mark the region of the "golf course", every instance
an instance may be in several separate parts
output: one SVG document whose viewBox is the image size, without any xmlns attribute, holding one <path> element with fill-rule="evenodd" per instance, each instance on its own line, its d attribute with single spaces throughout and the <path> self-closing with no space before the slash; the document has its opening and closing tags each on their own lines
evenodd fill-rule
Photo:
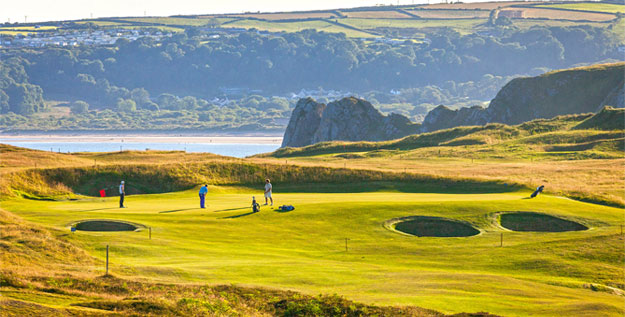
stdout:
<svg viewBox="0 0 625 317">
<path fill-rule="evenodd" d="M 200 209 L 196 189 L 126 196 L 126 208 L 118 208 L 118 197 L 93 197 L 81 195 L 57 201 L 16 198 L 2 200 L 2 208 L 27 221 L 52 230 L 59 238 L 84 250 L 83 256 L 96 259 L 67 269 L 79 274 L 104 275 L 107 245 L 109 249 L 109 273 L 129 281 L 176 284 L 184 283 L 223 284 L 295 291 L 310 295 L 336 294 L 358 302 L 386 306 L 416 306 L 444 313 L 483 312 L 500 315 L 530 315 L 595 314 L 619 316 L 623 314 L 623 260 L 622 209 L 586 203 L 547 194 L 529 200 L 530 190 L 504 185 L 497 190 L 490 186 L 450 186 L 450 193 L 444 193 L 437 185 L 426 191 L 419 182 L 377 181 L 362 183 L 305 183 L 273 182 L 275 206 L 262 206 L 260 213 L 252 213 L 251 196 L 262 197 L 262 178 L 258 186 L 209 185 L 206 209 Z M 59 294 L 33 291 L 21 292 L 13 286 L 3 285 L 5 296 L 60 308 L 85 301 L 78 294 L 66 293 L 58 301 Z M 541 230 L 522 231 L 519 227 L 530 226 L 547 216 L 559 219 Z M 448 223 L 462 224 L 475 230 L 470 236 L 455 237 L 454 232 L 463 233 Z M 417 222 L 412 233 L 397 231 L 406 220 Z M 421 218 L 429 220 L 423 227 L 436 236 L 418 233 Z M 276 207 L 283 204 L 295 205 L 294 211 L 282 212 Z M 83 231 L 77 223 L 99 220 Z M 119 227 L 105 225 L 115 221 L 132 225 Z M 133 187 L 133 179 L 126 179 L 128 189 Z M 570 229 L 561 222 L 579 225 Z M 522 217 L 503 217 L 521 213 Z"/>
<path fill-rule="evenodd" d="M 0 263 L 0 308 L 11 316 L 33 315 L 46 310 L 51 315 L 88 315 L 127 314 L 131 315 L 324 316 L 474 316 L 581 315 L 622 316 L 625 312 L 623 177 L 623 109 L 604 108 L 600 113 L 541 119 L 513 126 L 502 124 L 454 128 L 382 142 L 324 142 L 301 148 L 284 148 L 245 159 L 179 151 L 129 151 L 90 153 L 58 153 L 1 145 L 0 194 Z M 273 186 L 273 205 L 262 205 L 259 212 L 253 212 L 252 199 L 264 204 L 264 182 L 269 177 Z M 207 184 L 206 208 L 200 208 L 198 190 Z M 119 208 L 119 184 L 125 180 L 125 208 Z M 546 187 L 532 199 L 531 195 L 539 184 Z M 488 140 L 488 144 L 462 141 L 469 139 Z M 295 210 L 280 210 L 281 205 L 293 205 Z"/>
</svg>

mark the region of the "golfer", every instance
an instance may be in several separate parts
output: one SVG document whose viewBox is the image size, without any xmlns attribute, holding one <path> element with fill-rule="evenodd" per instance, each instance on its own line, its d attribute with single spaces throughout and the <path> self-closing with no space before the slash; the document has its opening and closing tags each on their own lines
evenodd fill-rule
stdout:
<svg viewBox="0 0 625 317">
<path fill-rule="evenodd" d="M 125 208 L 124 206 L 125 188 L 125 182 L 122 180 L 119 186 L 120 201 L 119 202 L 120 208 Z"/>
<path fill-rule="evenodd" d="M 259 212 L 260 210 L 260 206 L 255 199 L 254 195 L 252 198 L 253 198 L 252 203 L 252 209 L 254 213 Z"/>
<path fill-rule="evenodd" d="M 265 186 L 265 190 L 264 194 L 265 198 L 265 204 L 263 205 L 267 205 L 268 203 L 268 198 L 271 202 L 271 206 L 273 206 L 272 191 L 272 184 L 270 183 L 270 179 L 266 179 L 265 182 L 266 182 Z"/>
<path fill-rule="evenodd" d="M 199 191 L 200 203 L 200 208 L 205 208 L 205 197 L 207 193 L 208 189 L 207 190 L 207 185 L 203 185 L 200 189 Z"/>
</svg>

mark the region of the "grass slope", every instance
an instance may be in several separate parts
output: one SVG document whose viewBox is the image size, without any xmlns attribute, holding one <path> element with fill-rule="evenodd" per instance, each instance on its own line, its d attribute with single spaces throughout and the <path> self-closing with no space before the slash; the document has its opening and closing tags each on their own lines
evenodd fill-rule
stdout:
<svg viewBox="0 0 625 317">
<path fill-rule="evenodd" d="M 355 303 L 336 296 L 308 296 L 294 292 L 256 288 L 229 286 L 213 286 L 198 284 L 167 284 L 133 280 L 107 275 L 99 275 L 102 263 L 74 245 L 79 244 L 73 236 L 59 230 L 50 230 L 23 220 L 0 208 L 0 258 L 2 265 L 0 272 L 0 310 L 3 316 L 100 316 L 109 314 L 198 316 L 215 315 L 242 316 L 259 316 L 276 315 L 283 316 L 300 315 L 304 316 L 327 315 L 356 316 L 367 315 L 390 316 L 441 316 L 439 312 L 413 307 L 380 307 Z"/>
<path fill-rule="evenodd" d="M 130 280 L 164 283 L 199 283 L 249 285 L 301 291 L 305 294 L 336 293 L 353 300 L 381 305 L 414 305 L 449 313 L 486 311 L 506 315 L 560 315 L 574 312 L 580 314 L 623 315 L 622 296 L 616 294 L 625 288 L 623 278 L 623 237 L 618 234 L 623 210 L 546 196 L 531 200 L 525 198 L 529 193 L 434 194 L 382 191 L 359 193 L 308 193 L 289 188 L 289 183 L 274 183 L 276 204 L 293 204 L 297 210 L 282 214 L 265 206 L 259 214 L 250 214 L 251 195 L 261 196 L 261 191 L 232 187 L 210 187 L 207 210 L 199 209 L 195 190 L 153 195 L 128 196 L 128 209 L 115 208 L 117 198 L 86 198 L 75 201 L 39 201 L 16 199 L 2 201 L 3 208 L 54 230 L 69 232 L 68 223 L 84 219 L 118 219 L 143 224 L 152 228 L 152 239 L 148 239 L 148 232 L 79 232 L 65 237 L 81 246 L 101 264 L 106 244 L 111 246 L 111 271 Z M 481 235 L 467 238 L 418 238 L 401 235 L 384 228 L 383 223 L 389 219 L 416 215 L 443 217 L 468 222 L 481 230 Z M 496 214 L 502 211 L 536 211 L 574 220 L 592 228 L 587 231 L 555 233 L 520 233 L 504 230 L 496 222 Z M 97 301 L 82 306 L 101 308 L 107 304 Z M 504 247 L 498 247 L 502 231 L 504 235 Z M 349 238 L 348 249 L 345 253 L 345 238 Z"/>
<path fill-rule="evenodd" d="M 617 63 L 603 64 L 553 71 L 534 77 L 521 77 L 513 79 L 504 86 L 490 103 L 488 111 L 496 118 L 503 118 L 506 122 L 519 123 L 530 121 L 537 117 L 551 118 L 560 114 L 575 113 L 582 113 L 594 111 L 604 102 L 607 96 L 613 95 L 615 90 L 621 90 L 625 81 L 625 62 Z"/>
<path fill-rule="evenodd" d="M 622 171 L 625 151 L 625 130 L 622 124 L 624 110 L 607 107 L 595 115 L 585 114 L 561 116 L 550 119 L 540 119 L 513 126 L 490 124 L 483 126 L 459 127 L 411 136 L 396 140 L 380 142 L 324 142 L 300 148 L 282 148 L 272 153 L 256 156 L 253 160 L 257 162 L 272 163 L 288 161 L 297 164 L 344 167 L 425 174 L 439 177 L 466 178 L 477 180 L 493 180 L 521 184 L 534 188 L 542 184 L 546 185 L 549 191 L 582 200 L 625 207 L 625 190 L 622 185 L 625 181 Z"/>
</svg>

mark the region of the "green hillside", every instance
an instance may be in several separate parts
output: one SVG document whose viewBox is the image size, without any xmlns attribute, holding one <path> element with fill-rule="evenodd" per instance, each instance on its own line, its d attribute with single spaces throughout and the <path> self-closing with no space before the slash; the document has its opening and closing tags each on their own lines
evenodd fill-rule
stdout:
<svg viewBox="0 0 625 317">
<path fill-rule="evenodd" d="M 615 140 L 623 140 L 625 127 L 622 123 L 624 110 L 608 107 L 594 115 L 587 114 L 560 116 L 550 119 L 540 119 L 513 126 L 501 124 L 488 124 L 484 126 L 460 127 L 409 136 L 401 139 L 382 142 L 344 142 L 340 141 L 324 142 L 300 148 L 282 148 L 270 154 L 260 155 L 261 156 L 285 157 L 308 156 L 341 153 L 358 152 L 362 155 L 374 155 L 373 151 L 408 151 L 432 147 L 441 147 L 448 148 L 487 145 L 493 150 L 514 146 L 521 146 L 513 155 L 536 155 L 535 150 L 540 149 L 544 150 L 549 146 L 588 142 L 609 143 Z M 604 148 L 604 153 L 593 152 L 589 149 L 580 150 L 575 153 L 580 158 L 596 155 L 603 155 L 607 158 L 622 154 L 623 148 L 618 146 Z M 541 155 L 550 156 L 558 156 L 562 154 L 557 151 L 552 151 Z M 475 157 L 488 156 L 488 153 L 474 155 Z M 523 145 L 532 145 L 531 149 Z"/>
<path fill-rule="evenodd" d="M 622 93 L 622 88 L 625 83 L 625 63 L 615 63 L 589 66 L 555 71 L 546 73 L 537 77 L 515 78 L 503 87 L 491 102 L 488 108 L 489 116 L 505 122 L 516 124 L 527 121 L 537 117 L 549 118 L 560 114 L 573 113 L 584 113 L 597 110 L 598 107 L 608 102 L 617 91 Z"/>
<path fill-rule="evenodd" d="M 578 125 L 573 128 L 575 129 L 586 129 L 609 130 L 620 130 L 625 129 L 625 109 L 619 108 L 606 107 L 597 114 L 583 121 Z"/>
<path fill-rule="evenodd" d="M 487 181 L 496 180 L 502 182 L 518 184 L 532 188 L 545 184 L 553 191 L 571 198 L 617 206 L 625 206 L 625 189 L 619 185 L 625 181 L 620 171 L 625 163 L 625 131 L 622 127 L 623 110 L 607 107 L 598 113 L 561 116 L 551 119 L 540 119 L 513 126 L 494 124 L 482 126 L 459 127 L 411 136 L 396 140 L 381 142 L 324 142 L 300 148 L 282 148 L 272 153 L 255 156 L 255 161 L 272 163 L 288 161 L 298 164 L 344 167 L 425 174 L 434 177 L 466 178 Z"/>
</svg>

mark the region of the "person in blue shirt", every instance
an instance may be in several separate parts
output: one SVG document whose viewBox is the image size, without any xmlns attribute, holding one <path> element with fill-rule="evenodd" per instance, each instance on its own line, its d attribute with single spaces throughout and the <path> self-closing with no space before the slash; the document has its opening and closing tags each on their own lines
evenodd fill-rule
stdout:
<svg viewBox="0 0 625 317">
<path fill-rule="evenodd" d="M 125 188 L 125 182 L 122 180 L 119 186 L 119 191 L 120 199 L 119 204 L 120 208 L 127 208 L 124 206 Z"/>
<path fill-rule="evenodd" d="M 205 197 L 208 191 L 207 185 L 203 185 L 200 189 L 199 191 L 200 203 L 200 208 L 205 208 Z"/>
</svg>

